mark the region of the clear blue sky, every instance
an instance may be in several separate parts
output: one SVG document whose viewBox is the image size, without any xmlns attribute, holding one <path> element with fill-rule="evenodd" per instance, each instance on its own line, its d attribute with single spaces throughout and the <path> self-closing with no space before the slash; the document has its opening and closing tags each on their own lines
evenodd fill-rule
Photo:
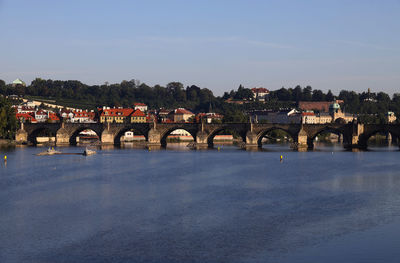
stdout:
<svg viewBox="0 0 400 263">
<path fill-rule="evenodd" d="M 285 1 L 187 0 L 133 1 L 71 0 L 67 1 L 55 0 L 0 0 L 0 78 L 8 83 L 18 77 L 28 82 L 37 77 L 56 79 L 76 79 L 89 84 L 101 84 L 107 81 L 112 83 L 124 80 L 137 79 L 150 85 L 159 84 L 164 85 L 172 81 L 180 81 L 187 85 L 193 84 L 211 89 L 218 95 L 242 85 L 249 88 L 260 86 L 273 90 L 283 86 L 310 85 L 315 89 L 332 90 L 336 93 L 342 89 L 361 91 L 369 89 L 373 91 L 400 92 L 400 0 L 367 1 L 345 0 Z"/>
</svg>

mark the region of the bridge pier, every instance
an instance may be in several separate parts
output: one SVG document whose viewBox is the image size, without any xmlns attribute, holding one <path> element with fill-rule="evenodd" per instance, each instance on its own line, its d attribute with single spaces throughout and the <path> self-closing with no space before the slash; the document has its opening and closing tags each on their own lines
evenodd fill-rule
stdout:
<svg viewBox="0 0 400 263">
<path fill-rule="evenodd" d="M 148 135 L 148 147 L 160 147 L 161 145 L 161 135 L 160 131 L 157 130 L 153 128 L 149 130 Z"/>
<path fill-rule="evenodd" d="M 261 146 L 258 143 L 258 138 L 256 133 L 252 131 L 248 131 L 246 134 L 246 149 L 249 148 L 256 148 Z"/>
<path fill-rule="evenodd" d="M 69 145 L 70 143 L 70 136 L 67 130 L 65 129 L 64 124 L 63 122 L 61 125 L 61 127 L 56 133 L 56 146 L 62 146 Z"/>
<path fill-rule="evenodd" d="M 17 144 L 27 144 L 28 140 L 28 133 L 22 128 L 17 131 L 15 136 Z"/>
<path fill-rule="evenodd" d="M 200 149 L 204 149 L 209 147 L 208 141 L 209 134 L 207 134 L 204 130 L 200 130 L 202 131 L 197 132 L 195 140 L 196 144 L 196 148 Z"/>
<path fill-rule="evenodd" d="M 114 135 L 110 130 L 110 123 L 107 123 L 107 125 L 106 129 L 102 132 L 101 137 L 101 144 L 104 145 L 114 145 Z"/>
<path fill-rule="evenodd" d="M 358 150 L 367 148 L 367 143 L 364 139 L 363 141 L 364 125 L 362 124 L 360 124 L 356 122 L 357 123 L 353 123 L 352 132 L 350 138 L 350 142 L 347 143 L 344 147 L 348 149 L 356 149 Z"/>
<path fill-rule="evenodd" d="M 297 136 L 297 138 L 293 144 L 292 147 L 294 150 L 301 151 L 307 151 L 308 148 L 309 150 L 309 144 L 310 142 L 306 131 L 302 128 L 301 128 Z M 313 143 L 311 139 L 311 150 L 313 147 Z"/>
<path fill-rule="evenodd" d="M 110 131 L 106 129 L 107 130 L 104 130 L 101 136 L 101 144 L 104 145 L 109 145 L 114 144 L 114 136 Z"/>
</svg>

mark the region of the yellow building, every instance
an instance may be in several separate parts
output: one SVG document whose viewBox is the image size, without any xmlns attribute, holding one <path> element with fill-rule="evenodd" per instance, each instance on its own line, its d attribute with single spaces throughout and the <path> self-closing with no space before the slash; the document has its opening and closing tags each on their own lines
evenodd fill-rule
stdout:
<svg viewBox="0 0 400 263">
<path fill-rule="evenodd" d="M 135 110 L 130 116 L 131 120 L 131 123 L 145 123 L 146 121 L 146 115 L 139 109 Z"/>
<path fill-rule="evenodd" d="M 114 108 L 112 109 L 102 109 L 100 115 L 100 122 L 103 123 L 126 123 L 130 121 L 130 116 L 133 112 L 133 109 Z"/>
</svg>

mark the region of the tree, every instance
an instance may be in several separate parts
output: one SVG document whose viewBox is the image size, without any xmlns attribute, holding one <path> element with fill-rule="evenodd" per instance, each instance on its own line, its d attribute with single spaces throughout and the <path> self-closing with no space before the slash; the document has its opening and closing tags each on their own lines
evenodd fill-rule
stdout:
<svg viewBox="0 0 400 263">
<path fill-rule="evenodd" d="M 312 95 L 312 101 L 325 101 L 325 94 L 320 90 L 313 90 Z"/>
<path fill-rule="evenodd" d="M 299 85 L 297 86 L 293 89 L 292 98 L 294 101 L 298 102 L 302 100 L 303 98 L 303 93 L 302 89 Z"/>
<path fill-rule="evenodd" d="M 292 93 L 288 90 L 283 87 L 277 91 L 276 92 L 276 96 L 279 101 L 291 101 L 292 99 Z"/>
<path fill-rule="evenodd" d="M 332 90 L 329 90 L 325 97 L 326 101 L 333 101 L 334 99 L 334 97 L 331 91 Z"/>
<path fill-rule="evenodd" d="M 7 90 L 5 81 L 0 79 L 0 94 L 5 95 L 6 95 L 6 90 Z"/>
<path fill-rule="evenodd" d="M 312 99 L 312 87 L 310 86 L 308 86 L 304 88 L 302 94 L 302 99 L 305 101 L 311 101 Z"/>
<path fill-rule="evenodd" d="M 359 94 L 353 91 L 350 91 L 342 90 L 339 95 L 339 99 L 343 100 L 347 112 L 354 113 L 358 113 L 360 110 L 360 99 Z"/>
<path fill-rule="evenodd" d="M 377 101 L 379 102 L 388 104 L 390 101 L 390 96 L 387 94 L 383 92 L 379 92 L 377 95 Z"/>
<path fill-rule="evenodd" d="M 225 113 L 224 115 L 223 122 L 227 123 L 232 122 L 247 122 L 247 116 L 241 111 L 237 109 L 233 109 L 235 110 L 230 110 L 223 113 Z"/>
<path fill-rule="evenodd" d="M 249 100 L 253 98 L 253 94 L 251 90 L 252 89 L 245 88 L 241 85 L 240 85 L 234 97 L 234 99 L 243 100 Z"/>
<path fill-rule="evenodd" d="M 228 92 L 224 92 L 224 93 L 222 97 L 223 100 L 226 100 L 230 98 L 230 96 Z"/>
<path fill-rule="evenodd" d="M 0 138 L 7 139 L 11 139 L 14 137 L 17 126 L 17 122 L 14 110 L 9 102 L 9 101 L 4 98 L 0 98 Z"/>
<path fill-rule="evenodd" d="M 186 93 L 185 93 L 183 84 L 179 82 L 172 82 L 168 84 L 167 85 L 167 91 L 175 98 L 177 102 L 185 102 L 186 100 Z"/>
</svg>

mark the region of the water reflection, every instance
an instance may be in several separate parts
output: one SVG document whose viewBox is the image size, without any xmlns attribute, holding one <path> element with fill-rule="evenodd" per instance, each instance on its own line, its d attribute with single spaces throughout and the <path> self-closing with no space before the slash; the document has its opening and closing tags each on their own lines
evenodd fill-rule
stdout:
<svg viewBox="0 0 400 263">
<path fill-rule="evenodd" d="M 379 230 L 380 235 L 397 230 L 400 226 L 400 192 L 398 151 L 371 151 L 356 153 L 345 151 L 338 145 L 318 145 L 318 150 L 306 152 L 293 152 L 288 144 L 267 145 L 256 152 L 242 150 L 234 145 L 219 145 L 210 150 L 202 151 L 191 150 L 183 144 L 170 144 L 168 150 L 156 151 L 131 147 L 103 147 L 91 159 L 78 155 L 48 156 L 34 156 L 44 148 L 26 147 L 1 151 L 9 156 L 7 167 L 0 167 L 0 262 L 280 262 L 329 262 L 324 255 L 345 254 L 360 243 L 348 236 Z M 391 262 L 391 254 L 381 255 L 380 262 Z M 62 151 L 81 152 L 81 147 L 66 147 Z M 392 243 L 399 243 L 398 235 L 387 235 Z M 316 261 L 313 253 L 315 247 L 319 248 L 319 255 Z M 352 263 L 365 258 L 364 254 L 353 258 Z M 373 246 L 363 253 L 374 253 Z M 391 224 L 391 229 L 380 228 Z"/>
</svg>

